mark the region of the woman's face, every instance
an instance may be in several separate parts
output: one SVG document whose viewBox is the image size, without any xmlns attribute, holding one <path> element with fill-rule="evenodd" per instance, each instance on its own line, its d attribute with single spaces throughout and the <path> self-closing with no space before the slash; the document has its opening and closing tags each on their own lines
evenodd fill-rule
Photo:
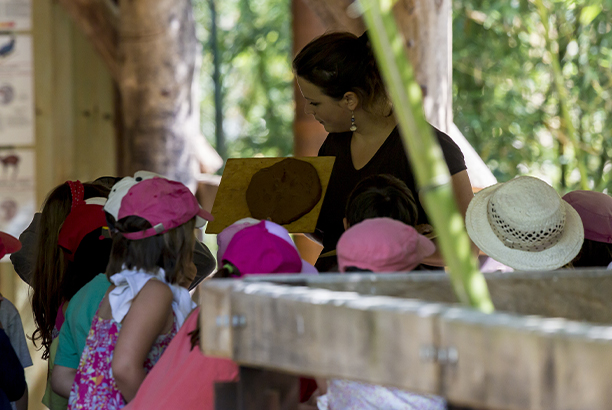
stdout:
<svg viewBox="0 0 612 410">
<path fill-rule="evenodd" d="M 298 76 L 297 81 L 303 96 L 307 101 L 305 109 L 306 114 L 313 115 L 315 119 L 321 123 L 327 132 L 342 132 L 349 131 L 351 124 L 351 111 L 344 105 L 342 100 L 338 101 L 323 93 L 319 87 Z"/>
</svg>

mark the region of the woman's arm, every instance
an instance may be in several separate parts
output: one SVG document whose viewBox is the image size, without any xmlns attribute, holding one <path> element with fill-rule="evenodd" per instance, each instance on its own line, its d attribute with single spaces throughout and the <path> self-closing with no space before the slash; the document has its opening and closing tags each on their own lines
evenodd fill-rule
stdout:
<svg viewBox="0 0 612 410">
<path fill-rule="evenodd" d="M 466 169 L 455 174 L 451 177 L 451 181 L 454 197 L 459 211 L 464 220 L 470 202 L 474 196 L 468 174 Z M 434 254 L 424 259 L 422 263 L 434 266 L 444 266 L 444 261 L 438 247 Z M 472 253 L 477 256 L 479 252 L 479 250 L 473 242 L 471 242 Z"/>
<path fill-rule="evenodd" d="M 51 376 L 51 387 L 54 392 L 64 398 L 69 398 L 70 392 L 76 375 L 77 369 L 75 369 L 58 365 L 54 365 L 53 370 Z"/>
<path fill-rule="evenodd" d="M 128 402 L 133 399 L 146 375 L 144 368 L 144 362 L 158 336 L 172 324 L 172 292 L 166 284 L 156 280 L 149 280 L 133 301 L 129 311 L 123 321 L 115 348 L 112 363 L 112 370 L 116 383 L 124 398 Z"/>
</svg>

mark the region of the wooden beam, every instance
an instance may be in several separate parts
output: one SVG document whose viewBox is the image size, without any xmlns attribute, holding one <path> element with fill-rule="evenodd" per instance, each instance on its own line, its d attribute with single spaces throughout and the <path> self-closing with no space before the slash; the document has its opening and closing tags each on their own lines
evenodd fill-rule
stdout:
<svg viewBox="0 0 612 410">
<path fill-rule="evenodd" d="M 119 17 L 119 13 L 118 6 L 111 0 L 58 0 L 71 17 L 79 29 L 86 35 L 102 58 L 108 69 L 113 79 L 118 82 L 120 72 L 118 59 Z"/>
<path fill-rule="evenodd" d="M 343 378 L 397 387 L 416 392 L 442 395 L 452 403 L 484 409 L 537 410 L 592 408 L 609 408 L 612 384 L 612 326 L 597 326 L 589 323 L 504 313 L 484 314 L 461 306 L 347 292 L 230 279 L 208 281 L 200 286 L 201 307 L 208 313 L 201 316 L 202 348 L 206 355 L 222 353 L 243 366 L 266 368 L 274 371 L 331 378 Z M 557 276 L 533 275 L 532 283 L 543 281 L 549 286 L 569 278 L 579 279 L 586 273 L 573 271 Z M 589 286 L 594 290 L 612 273 L 592 272 Z M 519 284 L 510 307 L 535 296 L 522 293 L 527 288 Z M 343 275 L 342 283 L 360 282 L 358 275 Z M 589 292 L 576 294 L 576 298 L 589 297 Z M 576 299 L 565 299 L 569 306 Z M 596 290 L 594 300 L 601 297 Z M 595 302 L 592 309 L 601 309 Z M 397 278 L 398 285 L 406 280 Z"/>
<path fill-rule="evenodd" d="M 525 315 L 536 315 L 548 317 L 560 317 L 571 320 L 608 324 L 612 323 L 612 300 L 609 296 L 612 292 L 612 272 L 602 269 L 577 269 L 549 272 L 531 272 L 489 273 L 485 276 L 496 310 Z M 458 303 L 445 272 L 414 273 L 368 274 L 328 274 L 309 277 L 292 275 L 271 277 L 249 277 L 244 281 L 251 282 L 266 281 L 275 283 L 345 292 L 356 292 L 363 295 L 390 296 L 408 299 L 416 299 L 444 303 Z"/>
</svg>

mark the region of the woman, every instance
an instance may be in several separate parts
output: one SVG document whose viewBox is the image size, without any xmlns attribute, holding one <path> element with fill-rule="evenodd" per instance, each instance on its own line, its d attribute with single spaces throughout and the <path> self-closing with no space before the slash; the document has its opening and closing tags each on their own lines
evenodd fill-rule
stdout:
<svg viewBox="0 0 612 410">
<path fill-rule="evenodd" d="M 330 33 L 317 38 L 303 48 L 293 61 L 293 66 L 301 92 L 307 101 L 306 112 L 314 116 L 325 128 L 329 134 L 319 151 L 319 156 L 335 156 L 336 159 L 317 225 L 317 239 L 321 240 L 324 248 L 317 265 L 320 271 L 335 264 L 335 258 L 322 258 L 327 254 L 333 255 L 337 241 L 344 230 L 343 219 L 347 197 L 358 182 L 368 176 L 378 174 L 390 174 L 404 181 L 416 198 L 418 192 L 410 165 L 399 134 L 392 106 L 376 64 L 366 33 L 359 37 L 349 33 Z M 463 216 L 473 195 L 463 156 L 457 145 L 444 132 L 434 129 L 450 171 L 453 190 L 459 209 Z M 443 262 L 438 252 L 425 260 L 428 264 L 442 266 Z M 428 223 L 427 217 L 420 203 L 418 203 L 419 225 Z"/>
</svg>

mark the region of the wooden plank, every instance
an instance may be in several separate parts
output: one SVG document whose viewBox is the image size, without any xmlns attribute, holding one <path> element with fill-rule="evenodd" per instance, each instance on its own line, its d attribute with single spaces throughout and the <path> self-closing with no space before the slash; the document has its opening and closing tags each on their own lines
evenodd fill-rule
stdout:
<svg viewBox="0 0 612 410">
<path fill-rule="evenodd" d="M 75 176 L 82 181 L 90 181 L 105 175 L 117 175 L 116 140 L 112 114 L 114 110 L 113 81 L 106 67 L 84 34 L 74 29 L 73 43 L 74 54 L 79 57 L 74 59 L 73 79 L 74 89 L 74 131 L 75 139 L 73 148 L 75 161 Z"/>
<path fill-rule="evenodd" d="M 263 168 L 269 167 L 286 158 L 234 158 L 227 161 L 212 210 L 215 220 L 207 224 L 206 233 L 218 234 L 228 226 L 240 219 L 251 216 L 246 201 L 246 191 L 254 173 Z M 298 159 L 312 164 L 317 171 L 321 182 L 322 190 L 321 199 L 310 212 L 293 222 L 283 226 L 291 233 L 310 233 L 314 232 L 333 166 L 336 157 L 299 157 Z"/>
<path fill-rule="evenodd" d="M 609 296 L 612 292 L 612 272 L 604 269 L 577 269 L 548 272 L 522 272 L 485 274 L 490 293 L 497 310 L 525 315 L 538 315 L 548 317 L 561 317 L 572 320 L 603 324 L 612 323 L 612 300 Z M 432 302 L 457 303 L 447 275 L 443 272 L 427 273 L 411 272 L 413 273 L 371 274 L 329 274 L 307 277 L 287 276 L 249 277 L 246 281 L 266 281 L 298 285 L 332 290 L 355 292 L 367 295 L 379 295 L 426 300 Z"/>
<path fill-rule="evenodd" d="M 355 293 L 293 287 L 261 283 L 245 283 L 234 280 L 214 280 L 200 285 L 202 309 L 208 318 L 202 321 L 202 349 L 205 354 L 221 353 L 242 365 L 267 368 L 294 374 L 355 379 L 387 385 L 407 387 L 413 391 L 434 392 L 439 391 L 439 368 L 436 362 L 421 360 L 422 349 L 435 345 L 435 317 L 441 305 L 384 297 L 361 296 Z M 221 316 L 228 313 L 227 304 L 231 305 L 230 321 Z M 225 300 L 220 300 L 218 295 L 224 295 Z M 221 340 L 230 345 L 223 346 Z"/>
<path fill-rule="evenodd" d="M 451 403 L 487 409 L 566 410 L 611 408 L 612 399 L 612 326 L 600 326 L 562 319 L 494 313 L 489 315 L 452 305 L 328 290 L 250 281 L 214 280 L 201 285 L 202 303 L 222 294 L 224 309 L 230 319 L 225 322 L 210 318 L 202 323 L 203 348 L 207 353 L 207 343 L 212 340 L 214 349 L 232 353 L 229 357 L 241 364 L 294 374 L 302 374 L 328 378 L 343 378 L 399 387 L 411 391 L 444 395 Z M 217 312 L 208 305 L 204 316 L 212 316 Z M 606 277 L 600 272 L 592 272 L 587 278 Z M 230 344 L 223 349 L 221 339 Z M 226 331 L 232 336 L 219 338 Z M 345 274 L 344 281 L 351 281 L 351 277 Z"/>
</svg>

